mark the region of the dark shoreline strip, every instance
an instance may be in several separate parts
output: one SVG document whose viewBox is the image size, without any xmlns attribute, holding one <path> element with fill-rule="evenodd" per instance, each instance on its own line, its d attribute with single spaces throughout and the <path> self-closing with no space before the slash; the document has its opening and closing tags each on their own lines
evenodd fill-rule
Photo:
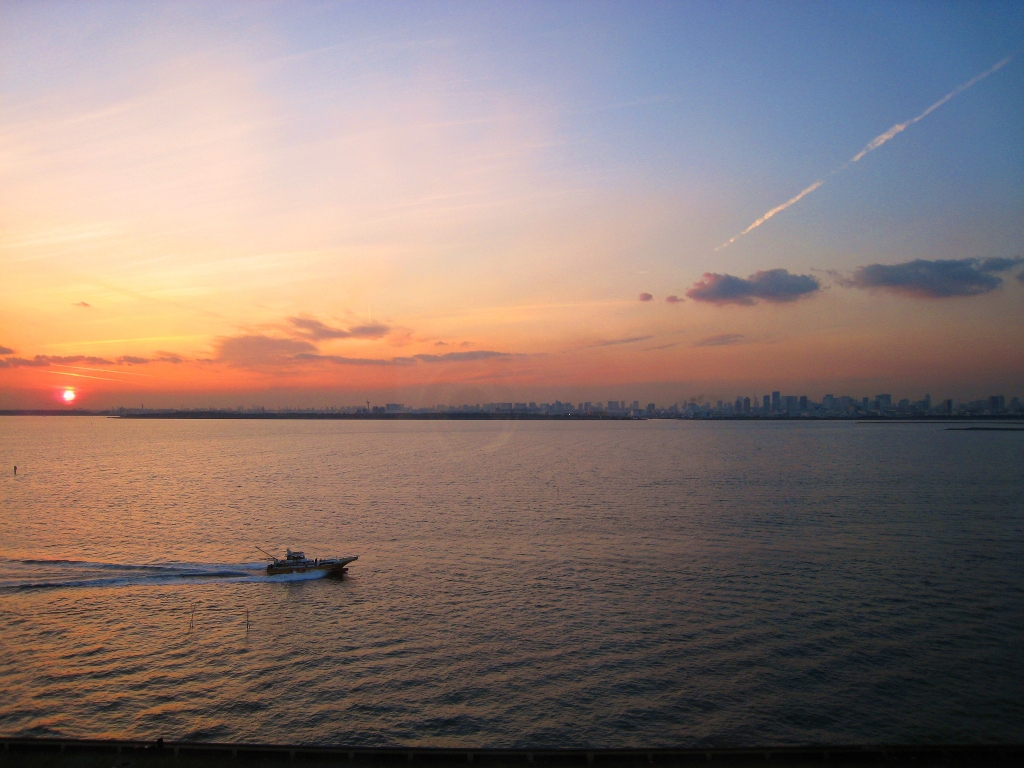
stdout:
<svg viewBox="0 0 1024 768">
<path fill-rule="evenodd" d="M 394 766 L 419 762 L 434 766 L 476 764 L 531 767 L 536 764 L 548 766 L 652 766 L 726 764 L 731 766 L 775 764 L 790 765 L 871 765 L 956 766 L 1002 764 L 1019 764 L 1024 757 L 1024 744 L 843 745 L 777 746 L 742 748 L 619 748 L 523 748 L 511 749 L 415 747 L 367 747 L 159 741 L 154 742 L 96 739 L 63 739 L 51 737 L 1 737 L 0 766 L 30 764 L 44 766 L 97 766 L 104 755 L 119 754 L 118 764 L 146 766 L 291 765 L 331 765 Z"/>
<path fill-rule="evenodd" d="M 966 427 L 946 427 L 944 431 L 980 431 L 1003 432 L 1007 432 L 1024 431 L 1024 427 L 1008 426 L 968 426 Z"/>
</svg>

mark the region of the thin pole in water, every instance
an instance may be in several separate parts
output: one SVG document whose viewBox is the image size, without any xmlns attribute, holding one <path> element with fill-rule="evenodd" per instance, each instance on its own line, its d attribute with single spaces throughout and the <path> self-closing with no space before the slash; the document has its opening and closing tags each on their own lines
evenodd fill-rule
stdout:
<svg viewBox="0 0 1024 768">
<path fill-rule="evenodd" d="M 193 630 L 194 626 L 194 622 L 195 604 L 192 605 L 190 620 L 189 629 L 190 634 Z"/>
<path fill-rule="evenodd" d="M 249 614 L 249 609 L 246 609 L 246 618 L 245 622 L 246 630 L 246 634 L 248 635 L 250 627 Z"/>
</svg>

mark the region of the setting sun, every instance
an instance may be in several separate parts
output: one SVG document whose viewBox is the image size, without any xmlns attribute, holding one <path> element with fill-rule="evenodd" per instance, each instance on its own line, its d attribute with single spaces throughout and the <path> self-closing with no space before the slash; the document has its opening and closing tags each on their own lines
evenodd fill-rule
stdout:
<svg viewBox="0 0 1024 768">
<path fill-rule="evenodd" d="M 68 389 L 63 392 L 63 396 L 64 401 L 70 403 L 75 399 L 76 395 L 74 391 L 70 389 Z"/>
</svg>

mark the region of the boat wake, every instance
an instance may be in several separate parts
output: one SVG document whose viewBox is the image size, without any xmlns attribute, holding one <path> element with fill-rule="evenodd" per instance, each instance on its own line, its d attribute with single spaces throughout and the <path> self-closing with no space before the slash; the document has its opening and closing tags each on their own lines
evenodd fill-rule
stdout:
<svg viewBox="0 0 1024 768">
<path fill-rule="evenodd" d="M 185 583 L 222 583 L 227 582 L 286 583 L 319 579 L 325 577 L 325 572 L 319 571 L 271 576 L 266 572 L 266 563 L 218 564 L 205 563 L 127 564 L 93 562 L 62 559 L 52 560 L 33 559 L 9 561 L 6 571 L 0 578 L 0 593 L 81 588 L 100 588 L 140 586 L 161 586 Z"/>
</svg>

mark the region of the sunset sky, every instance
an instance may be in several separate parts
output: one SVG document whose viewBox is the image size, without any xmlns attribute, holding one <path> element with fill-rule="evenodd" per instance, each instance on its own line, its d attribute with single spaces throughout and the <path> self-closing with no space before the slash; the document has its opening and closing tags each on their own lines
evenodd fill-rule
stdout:
<svg viewBox="0 0 1024 768">
<path fill-rule="evenodd" d="M 314 406 L 401 402 L 413 405 L 522 400 L 715 400 L 768 393 L 974 398 L 1024 395 L 1024 9 L 1020 3 L 128 3 L 6 2 L 0 13 L 0 408 L 54 407 L 70 387 L 79 406 Z"/>
</svg>

